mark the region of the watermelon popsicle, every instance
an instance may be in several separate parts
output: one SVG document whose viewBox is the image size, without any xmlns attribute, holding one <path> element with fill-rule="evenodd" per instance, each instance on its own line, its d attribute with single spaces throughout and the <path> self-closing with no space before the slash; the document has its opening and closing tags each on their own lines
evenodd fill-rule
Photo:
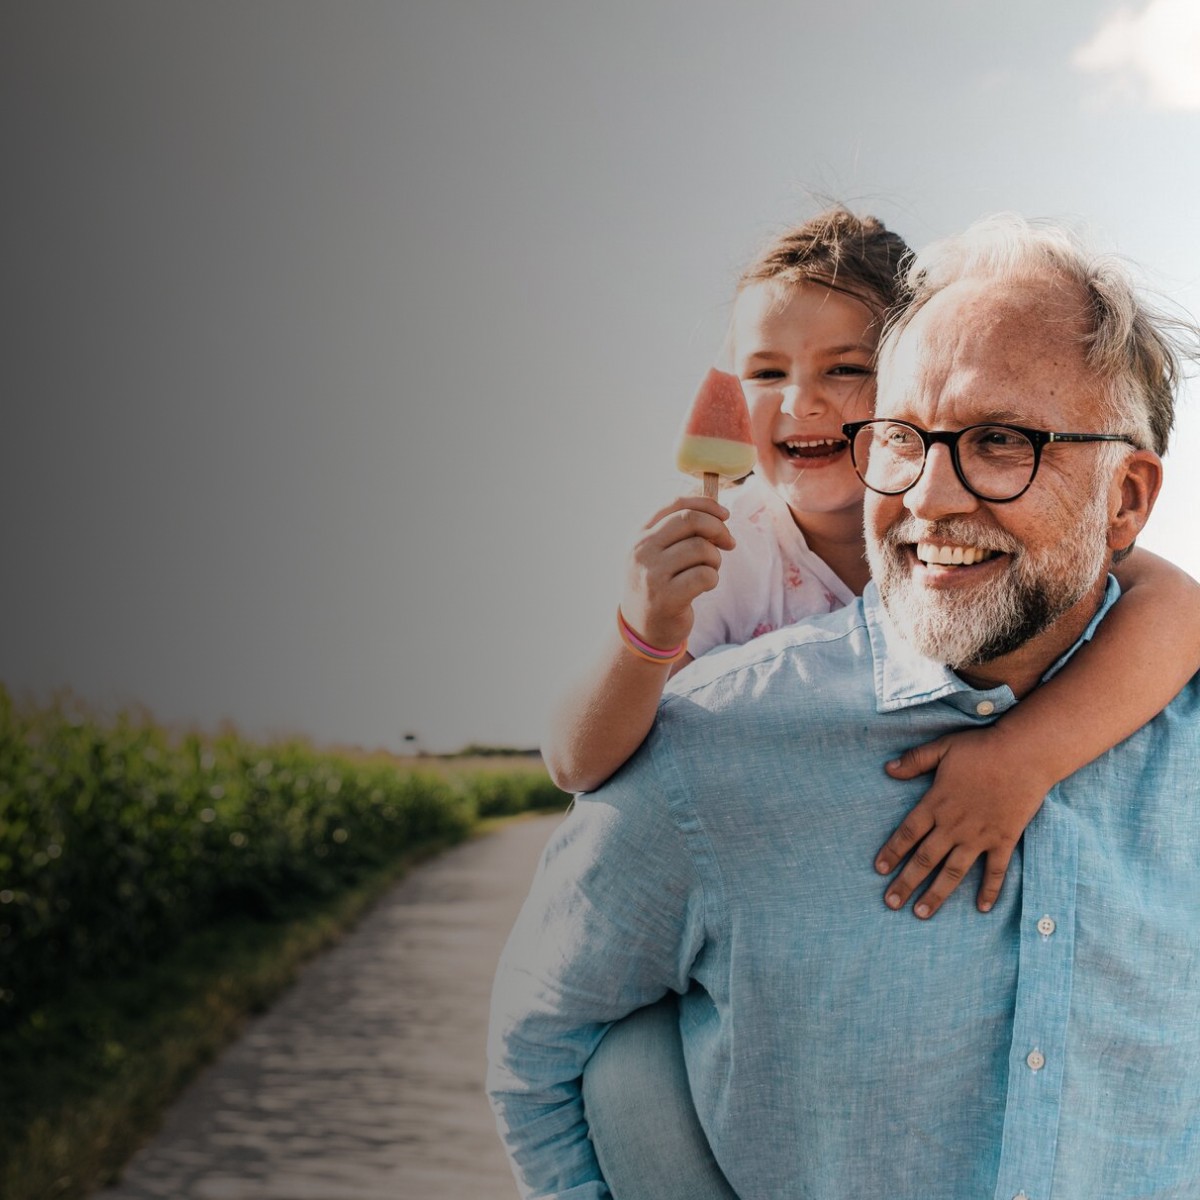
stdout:
<svg viewBox="0 0 1200 1200">
<path fill-rule="evenodd" d="M 709 371 L 692 401 L 677 451 L 677 465 L 681 471 L 703 477 L 704 495 L 716 499 L 719 477 L 739 478 L 752 470 L 756 457 L 748 409 L 739 379 L 733 375 L 713 368 Z"/>
</svg>

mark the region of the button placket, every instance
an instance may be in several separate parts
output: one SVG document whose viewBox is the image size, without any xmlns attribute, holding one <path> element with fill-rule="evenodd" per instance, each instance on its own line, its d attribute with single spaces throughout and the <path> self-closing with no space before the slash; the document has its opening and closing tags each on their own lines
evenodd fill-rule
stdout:
<svg viewBox="0 0 1200 1200">
<path fill-rule="evenodd" d="M 1053 792 L 1026 831 L 1022 856 L 1023 914 L 1016 1005 L 1013 1020 L 1009 1077 L 1000 1165 L 993 1200 L 1013 1200 L 1023 1192 L 1025 1197 L 1049 1194 L 1053 1175 L 1066 1053 L 1074 950 L 1074 914 L 1078 861 L 1078 838 L 1073 816 L 1056 805 Z M 1045 919 L 1051 921 L 1051 933 L 1046 933 Z"/>
</svg>

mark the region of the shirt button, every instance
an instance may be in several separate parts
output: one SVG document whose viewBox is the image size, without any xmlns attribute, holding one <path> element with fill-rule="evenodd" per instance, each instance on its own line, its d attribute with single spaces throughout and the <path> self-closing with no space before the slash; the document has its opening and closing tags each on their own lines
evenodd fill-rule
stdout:
<svg viewBox="0 0 1200 1200">
<path fill-rule="evenodd" d="M 989 700 L 982 700 L 976 706 L 976 713 L 981 716 L 989 716 L 995 711 L 995 704 Z"/>
<path fill-rule="evenodd" d="M 1037 929 L 1043 936 L 1048 937 L 1054 933 L 1056 928 L 1056 922 L 1048 915 L 1044 915 L 1037 923 Z"/>
<path fill-rule="evenodd" d="M 1038 1071 L 1044 1067 L 1046 1059 L 1040 1050 L 1034 1049 L 1027 1055 L 1026 1062 L 1028 1067 L 1033 1071 Z"/>
</svg>

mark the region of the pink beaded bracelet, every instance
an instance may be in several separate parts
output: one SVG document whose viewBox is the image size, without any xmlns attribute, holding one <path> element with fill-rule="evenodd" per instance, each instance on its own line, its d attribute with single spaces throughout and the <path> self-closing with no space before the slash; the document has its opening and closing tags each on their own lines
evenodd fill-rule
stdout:
<svg viewBox="0 0 1200 1200">
<path fill-rule="evenodd" d="M 669 650 L 658 649 L 643 641 L 628 624 L 618 605 L 617 616 L 617 624 L 619 632 L 627 648 L 633 653 L 644 660 L 661 665 L 675 663 L 687 653 L 687 642 L 686 638 L 679 646 Z"/>
</svg>

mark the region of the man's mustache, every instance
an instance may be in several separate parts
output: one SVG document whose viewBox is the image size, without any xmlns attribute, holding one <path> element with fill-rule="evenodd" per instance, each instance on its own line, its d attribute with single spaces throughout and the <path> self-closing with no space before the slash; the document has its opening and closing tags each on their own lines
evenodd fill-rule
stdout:
<svg viewBox="0 0 1200 1200">
<path fill-rule="evenodd" d="M 922 542 L 970 546 L 1015 556 L 1023 551 L 1022 544 L 1015 538 L 1001 530 L 961 518 L 952 518 L 930 522 L 921 521 L 908 514 L 883 532 L 883 544 L 890 548 Z"/>
</svg>

